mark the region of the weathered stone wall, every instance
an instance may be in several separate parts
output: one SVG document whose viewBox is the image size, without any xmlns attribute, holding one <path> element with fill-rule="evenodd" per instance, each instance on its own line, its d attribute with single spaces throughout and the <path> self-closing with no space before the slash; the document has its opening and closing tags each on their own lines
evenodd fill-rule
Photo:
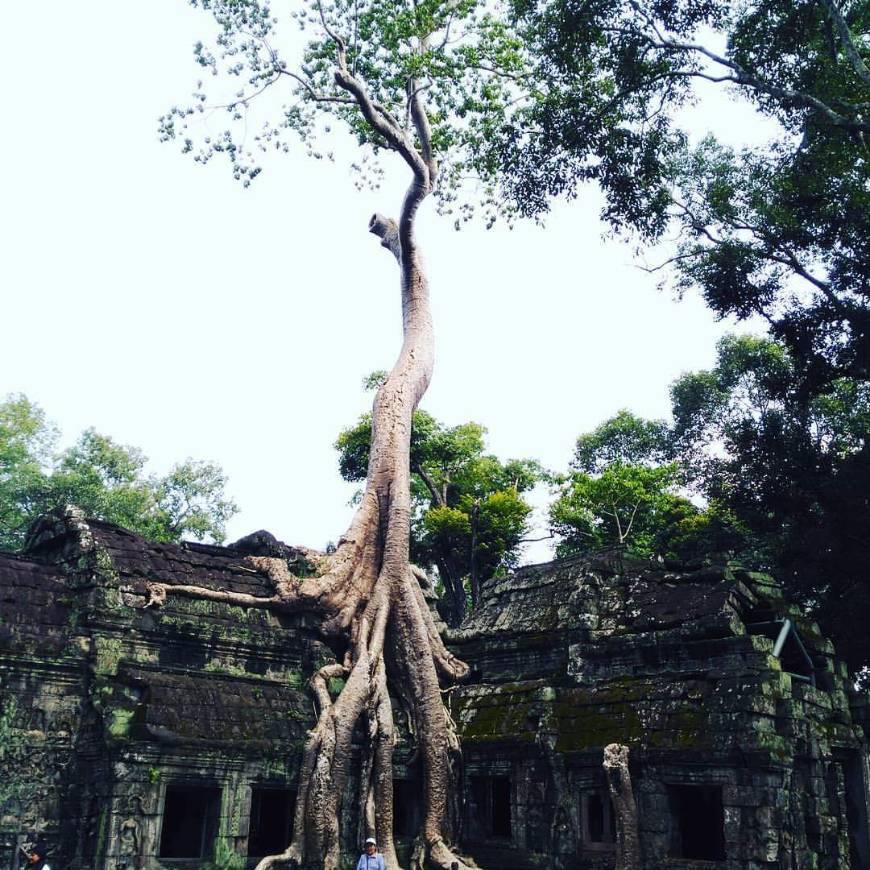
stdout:
<svg viewBox="0 0 870 870">
<path fill-rule="evenodd" d="M 711 866 L 683 855 L 696 847 L 680 843 L 680 820 L 696 810 L 679 805 L 694 798 L 710 801 L 709 814 L 720 814 L 719 854 L 705 857 L 726 869 L 869 867 L 865 734 L 851 717 L 848 674 L 814 624 L 783 600 L 780 589 L 766 576 L 728 569 L 687 572 L 664 571 L 612 555 L 592 560 L 580 558 L 521 570 L 514 576 L 488 583 L 480 609 L 452 637 L 452 650 L 475 665 L 477 682 L 451 693 L 452 707 L 463 740 L 468 776 L 510 779 L 511 849 L 497 858 L 503 867 L 523 866 L 523 861 L 564 868 L 613 867 L 615 845 L 589 831 L 589 811 L 583 802 L 605 795 L 603 748 L 612 741 L 629 745 L 645 868 Z M 470 821 L 471 853 L 490 854 L 500 844 Z M 772 653 L 786 618 L 795 625 L 778 656 Z M 515 847 L 530 853 L 518 859 Z"/>
<path fill-rule="evenodd" d="M 604 745 L 616 742 L 628 745 L 644 868 L 868 868 L 867 706 L 849 698 L 848 676 L 828 643 L 766 577 L 737 570 L 665 571 L 615 555 L 531 567 L 485 585 L 481 605 L 449 639 L 452 650 L 472 665 L 472 679 L 447 693 L 465 747 L 461 808 L 466 848 L 486 869 L 614 867 L 613 820 L 602 763 Z M 23 557 L 0 556 L 0 868 L 15 867 L 16 842 L 33 833 L 48 834 L 58 866 L 75 870 L 172 867 L 237 868 L 253 865 L 257 820 L 271 794 L 286 802 L 296 785 L 302 743 L 315 718 L 306 685 L 312 671 L 334 657 L 308 618 L 170 596 L 161 608 L 146 608 L 147 581 L 204 586 L 269 596 L 272 582 L 245 558 L 248 554 L 279 555 L 304 570 L 301 557 L 266 534 L 233 548 L 149 544 L 129 532 L 70 514 L 40 522 Z M 394 757 L 400 854 L 406 853 L 421 816 L 420 769 L 396 704 L 400 742 Z M 160 855 L 171 818 L 201 827 L 208 858 L 178 864 Z M 704 860 L 683 854 L 697 848 L 685 818 L 720 850 Z M 350 811 L 341 832 L 349 862 L 359 837 Z M 356 806 L 352 776 L 345 805 Z M 797 633 L 781 631 L 788 618 Z"/>
<path fill-rule="evenodd" d="M 242 554 L 221 548 L 149 545 L 125 531 L 94 522 L 83 524 L 75 515 L 43 524 L 32 536 L 27 558 L 0 557 L 0 585 L 3 597 L 0 650 L 4 748 L 0 757 L 2 812 L 0 816 L 0 867 L 14 866 L 15 843 L 31 833 L 47 834 L 58 864 L 66 868 L 158 867 L 163 808 L 168 786 L 175 784 L 220 788 L 220 805 L 215 823 L 214 866 L 245 867 L 252 784 L 294 788 L 305 730 L 313 724 L 313 708 L 304 687 L 313 669 L 333 657 L 304 619 L 280 619 L 264 610 L 235 608 L 171 596 L 161 609 L 145 608 L 145 580 L 206 585 L 266 596 L 272 593 L 268 579 L 251 568 Z"/>
</svg>

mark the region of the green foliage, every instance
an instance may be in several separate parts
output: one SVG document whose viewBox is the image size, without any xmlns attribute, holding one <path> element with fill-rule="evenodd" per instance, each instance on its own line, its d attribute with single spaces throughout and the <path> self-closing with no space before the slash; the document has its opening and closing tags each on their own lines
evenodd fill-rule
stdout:
<svg viewBox="0 0 870 870">
<path fill-rule="evenodd" d="M 47 421 L 43 411 L 23 396 L 11 396 L 0 404 L 0 547 L 15 547 L 23 538 L 24 531 L 44 498 L 46 481 L 43 469 L 50 460 L 58 435 L 57 430 Z"/>
<path fill-rule="evenodd" d="M 683 375 L 671 387 L 673 426 L 640 420 L 624 411 L 579 440 L 573 469 L 551 510 L 551 523 L 561 537 L 560 552 L 617 543 L 636 504 L 637 514 L 624 544 L 643 553 L 692 561 L 734 559 L 751 568 L 763 569 L 775 575 L 790 596 L 818 620 L 857 674 L 870 663 L 870 644 L 865 624 L 870 601 L 870 585 L 867 581 L 867 529 L 870 525 L 870 387 L 863 381 L 840 377 L 812 396 L 806 394 L 801 368 L 787 348 L 769 338 L 730 336 L 719 342 L 715 367 Z"/>
<path fill-rule="evenodd" d="M 618 462 L 629 464 L 656 465 L 667 461 L 671 454 L 668 425 L 661 421 L 649 421 L 638 417 L 623 408 L 612 418 L 603 423 L 590 433 L 580 435 L 577 440 L 572 466 L 575 470 L 591 474 L 600 473 L 612 463 Z"/>
<path fill-rule="evenodd" d="M 868 148 L 870 91 L 870 7 L 862 0 L 730 3 L 724 0 L 511 0 L 514 13 L 534 59 L 534 100 L 508 122 L 492 145 L 504 160 L 506 188 L 522 213 L 541 214 L 553 196 L 574 196 L 583 180 L 596 180 L 606 197 L 603 216 L 615 230 L 634 233 L 643 244 L 678 238 L 665 257 L 678 290 L 698 288 L 715 314 L 767 318 L 773 333 L 790 351 L 806 391 L 825 392 L 831 381 L 844 375 L 866 379 L 870 373 L 870 169 Z M 752 103 L 775 131 L 766 145 L 735 150 L 709 138 L 693 147 L 680 126 L 680 109 L 704 95 L 697 82 L 728 86 Z"/>
<path fill-rule="evenodd" d="M 456 507 L 434 506 L 425 511 L 416 527 L 417 536 L 414 542 L 414 549 L 423 563 L 437 564 L 449 561 L 462 577 L 475 572 L 478 578 L 486 579 L 502 569 L 516 567 L 520 542 L 526 531 L 531 508 L 519 492 L 511 487 L 477 496 L 466 493 L 460 497 Z M 478 488 L 482 489 L 498 485 L 491 480 L 487 483 L 478 480 Z"/>
<path fill-rule="evenodd" d="M 705 507 L 699 507 L 688 498 L 685 485 L 688 474 L 683 458 L 678 456 L 671 428 L 662 421 L 647 421 L 623 409 L 591 432 L 579 435 L 569 474 L 558 482 L 557 497 L 550 509 L 551 529 L 559 540 L 557 553 L 563 555 L 604 547 L 625 546 L 637 554 L 698 562 L 725 557 L 745 547 L 746 533 L 737 518 L 715 499 Z"/>
<path fill-rule="evenodd" d="M 566 480 L 550 510 L 551 528 L 560 539 L 557 549 L 559 555 L 610 546 L 629 546 L 633 552 L 648 555 L 671 555 L 660 551 L 662 540 L 667 538 L 667 532 L 680 527 L 701 512 L 676 492 L 679 475 L 676 463 L 653 467 L 614 460 L 597 474 L 575 471 Z"/>
<path fill-rule="evenodd" d="M 414 508 L 411 543 L 412 559 L 421 566 L 436 567 L 447 594 L 445 606 L 451 619 L 458 622 L 465 610 L 467 593 L 475 601 L 479 581 L 517 564 L 521 541 L 526 533 L 531 508 L 523 496 L 543 477 L 537 462 L 529 460 L 509 460 L 504 462 L 485 451 L 485 428 L 474 422 L 446 427 L 424 411 L 416 411 L 412 423 L 411 446 L 412 496 Z M 341 474 L 347 481 L 365 480 L 371 439 L 371 417 L 365 414 L 355 425 L 341 432 L 336 442 Z"/>
<path fill-rule="evenodd" d="M 43 411 L 23 396 L 12 396 L 0 404 L 0 549 L 19 549 L 29 524 L 37 515 L 67 504 L 75 504 L 89 516 L 122 525 L 153 540 L 174 541 L 189 537 L 222 541 L 226 522 L 238 509 L 225 495 L 226 477 L 216 464 L 189 460 L 174 465 L 164 477 L 145 475 L 146 458 L 139 449 L 120 444 L 92 429 L 87 429 L 73 446 L 56 453 L 57 428 L 47 420 Z"/>
<path fill-rule="evenodd" d="M 165 476 L 151 481 L 156 509 L 153 538 L 165 533 L 171 541 L 190 536 L 198 540 L 211 539 L 218 542 L 224 540 L 226 523 L 238 510 L 236 504 L 225 496 L 227 478 L 220 466 L 215 463 L 188 459 L 180 463 L 176 463 Z"/>
<path fill-rule="evenodd" d="M 727 507 L 751 533 L 752 543 L 743 560 L 772 572 L 784 583 L 791 597 L 803 603 L 836 641 L 838 650 L 856 670 L 870 662 L 870 647 L 863 617 L 870 605 L 870 589 L 866 580 L 867 538 L 870 510 L 866 494 L 870 485 L 870 385 L 848 377 L 832 381 L 824 391 L 808 398 L 802 387 L 800 367 L 783 347 L 768 339 L 730 337 L 720 342 L 715 368 L 681 377 L 672 388 L 675 447 L 683 457 L 695 490 Z"/>
<path fill-rule="evenodd" d="M 288 151 L 296 137 L 314 157 L 332 156 L 324 145 L 336 120 L 360 145 L 360 156 L 353 165 L 362 172 L 360 183 L 377 184 L 382 174 L 377 158 L 383 152 L 397 149 L 375 119 L 398 125 L 420 147 L 410 105 L 419 96 L 426 102 L 432 154 L 439 164 L 440 182 L 435 194 L 442 212 L 453 214 L 457 224 L 469 218 L 474 201 L 482 202 L 489 220 L 494 220 L 502 205 L 496 201 L 496 177 L 500 166 L 485 144 L 505 122 L 522 92 L 518 85 L 526 68 L 525 47 L 494 4 L 476 0 L 424 0 L 409 5 L 402 0 L 307 0 L 288 13 L 282 6 L 279 14 L 261 0 L 191 0 L 191 4 L 211 14 L 219 29 L 214 43 L 197 43 L 194 60 L 211 76 L 220 96 L 212 103 L 201 80 L 189 105 L 176 106 L 160 119 L 160 136 L 163 141 L 182 139 L 184 152 L 205 164 L 217 155 L 228 159 L 235 177 L 247 185 L 261 172 L 260 157 L 270 151 Z M 341 68 L 367 91 L 373 114 L 367 114 L 335 74 Z M 287 33 L 301 30 L 308 40 L 301 52 Z M 224 128 L 216 134 L 214 108 L 224 113 Z M 208 130 L 197 116 L 207 114 L 212 122 Z M 470 198 L 459 194 L 474 190 Z"/>
</svg>

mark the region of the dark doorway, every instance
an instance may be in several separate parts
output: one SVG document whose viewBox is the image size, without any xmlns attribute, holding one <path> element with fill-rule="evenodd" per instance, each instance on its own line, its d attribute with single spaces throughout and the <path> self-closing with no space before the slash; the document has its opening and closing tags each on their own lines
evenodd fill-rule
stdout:
<svg viewBox="0 0 870 870">
<path fill-rule="evenodd" d="M 602 791 L 588 792 L 582 796 L 584 842 L 587 846 L 604 845 L 611 845 L 615 843 L 616 836 L 615 825 L 615 816 L 609 794 Z"/>
<path fill-rule="evenodd" d="M 668 794 L 671 816 L 671 857 L 709 860 L 721 860 L 725 859 L 724 818 L 721 786 L 695 785 L 668 785 Z"/>
<path fill-rule="evenodd" d="M 868 819 L 870 815 L 870 788 L 868 788 L 867 767 L 862 752 L 854 750 L 845 750 L 836 753 L 837 759 L 842 768 L 845 791 L 845 798 L 850 847 L 850 860 L 853 867 L 870 867 L 870 843 Z"/>
<path fill-rule="evenodd" d="M 511 818 L 511 785 L 510 778 L 505 776 L 471 777 L 471 793 L 473 808 L 471 823 L 471 833 L 473 837 L 488 838 L 510 839 L 512 835 Z"/>
<path fill-rule="evenodd" d="M 294 791 L 277 787 L 253 787 L 252 791 L 248 845 L 248 856 L 260 857 L 279 853 L 285 850 L 291 841 L 293 815 L 296 795 Z"/>
<path fill-rule="evenodd" d="M 169 785 L 166 790 L 163 813 L 159 857 L 178 860 L 208 858 L 213 857 L 214 841 L 217 835 L 221 795 L 221 788 L 184 785 Z"/>
<path fill-rule="evenodd" d="M 412 780 L 395 779 L 393 783 L 393 807 L 394 835 L 398 838 L 412 838 L 416 833 L 419 825 L 420 785 L 418 781 Z"/>
<path fill-rule="evenodd" d="M 471 814 L 469 832 L 474 839 L 481 839 L 487 837 L 489 833 L 489 779 L 484 777 L 472 777 L 470 781 L 471 789 Z"/>
<path fill-rule="evenodd" d="M 511 838 L 511 815 L 510 782 L 509 777 L 495 777 L 491 780 L 492 788 L 492 835 L 496 837 Z"/>
</svg>

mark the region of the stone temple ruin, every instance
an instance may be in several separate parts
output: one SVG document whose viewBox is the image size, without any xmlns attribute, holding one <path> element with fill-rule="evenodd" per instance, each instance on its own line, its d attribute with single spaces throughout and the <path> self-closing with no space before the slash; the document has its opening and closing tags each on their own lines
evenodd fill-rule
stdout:
<svg viewBox="0 0 870 870">
<path fill-rule="evenodd" d="M 850 677 L 817 627 L 786 601 L 769 577 L 731 568 L 669 571 L 616 553 L 529 567 L 485 585 L 481 605 L 449 638 L 451 649 L 472 666 L 471 680 L 447 693 L 462 738 L 464 766 L 460 802 L 463 850 L 486 868 L 613 868 L 615 825 L 602 762 L 605 744 L 628 745 L 643 868 L 750 870 L 757 868 L 870 868 L 868 820 L 868 707 L 850 692 Z M 161 609 L 143 608 L 147 580 L 200 585 L 268 596 L 272 585 L 245 557 L 280 554 L 292 561 L 301 556 L 263 532 L 230 546 L 152 544 L 123 529 L 68 513 L 38 520 L 21 555 L 0 555 L 0 868 L 20 867 L 17 845 L 37 833 L 47 836 L 57 868 L 242 868 L 287 845 L 301 746 L 315 715 L 306 687 L 311 672 L 335 657 L 311 619 L 170 596 Z M 396 834 L 407 851 L 421 811 L 419 772 L 405 734 L 395 756 Z M 348 813 L 342 829 L 349 861 L 357 852 L 356 813 Z"/>
</svg>

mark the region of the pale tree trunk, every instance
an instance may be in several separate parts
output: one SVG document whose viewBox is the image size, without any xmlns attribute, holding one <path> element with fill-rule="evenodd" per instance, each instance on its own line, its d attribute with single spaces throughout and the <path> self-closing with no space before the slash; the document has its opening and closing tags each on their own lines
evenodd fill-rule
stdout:
<svg viewBox="0 0 870 870">
<path fill-rule="evenodd" d="M 414 219 L 419 205 L 432 191 L 438 169 L 430 153 L 428 121 L 415 82 L 408 82 L 409 104 L 415 139 L 386 111 L 371 101 L 361 82 L 347 70 L 342 40 L 330 32 L 339 49 L 335 82 L 353 97 L 371 128 L 404 158 L 414 174 L 397 222 L 375 214 L 368 228 L 395 257 L 400 271 L 403 342 L 397 361 L 378 392 L 373 405 L 371 449 L 365 492 L 353 521 L 332 555 L 321 558 L 317 575 L 302 579 L 290 574 L 285 563 L 279 559 L 250 557 L 250 563 L 271 576 L 277 592 L 269 599 L 193 587 L 152 585 L 151 602 L 158 605 L 169 594 L 206 598 L 250 606 L 313 611 L 323 615 L 322 632 L 348 639 L 348 651 L 343 662 L 323 667 L 310 681 L 318 706 L 318 720 L 307 739 L 301 764 L 292 839 L 284 853 L 262 859 L 257 870 L 288 864 L 336 869 L 340 860 L 339 819 L 352 808 L 341 805 L 349 778 L 354 730 L 361 717 L 367 725 L 357 809 L 361 831 L 376 838 L 389 870 L 398 870 L 393 837 L 392 753 L 395 738 L 390 687 L 408 714 L 422 765 L 425 807 L 412 865 L 462 870 L 468 866 L 451 851 L 444 832 L 451 830 L 448 809 L 459 750 L 455 729 L 441 697 L 439 679 L 456 680 L 466 675 L 469 668 L 446 650 L 420 586 L 421 575 L 409 562 L 410 518 L 410 440 L 412 415 L 430 381 L 434 359 L 434 342 L 427 284 L 414 234 Z M 330 678 L 344 677 L 345 685 L 334 700 L 328 689 Z"/>
<path fill-rule="evenodd" d="M 641 870 L 641 861 L 638 825 L 638 817 L 629 769 L 629 747 L 615 743 L 605 746 L 603 763 L 616 819 L 616 859 L 615 870 Z"/>
</svg>

